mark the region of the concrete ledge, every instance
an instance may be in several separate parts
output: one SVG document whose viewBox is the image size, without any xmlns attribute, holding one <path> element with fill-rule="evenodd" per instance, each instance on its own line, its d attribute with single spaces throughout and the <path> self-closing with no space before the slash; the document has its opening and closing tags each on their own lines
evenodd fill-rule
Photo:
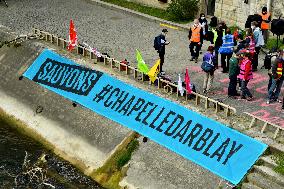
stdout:
<svg viewBox="0 0 284 189">
<path fill-rule="evenodd" d="M 264 166 L 254 166 L 255 173 L 256 172 L 260 174 L 264 175 L 265 178 L 270 180 L 274 183 L 281 186 L 281 187 L 278 188 L 284 188 L 284 176 L 275 172 L 275 171 L 268 167 Z"/>
<path fill-rule="evenodd" d="M 132 9 L 125 8 L 120 6 L 105 2 L 98 0 L 92 0 L 90 1 L 101 6 L 107 8 L 114 10 L 115 10 L 126 13 L 140 17 L 145 19 L 151 21 L 158 23 L 162 23 L 177 27 L 181 30 L 189 30 L 189 28 L 190 24 L 179 24 L 169 21 L 165 20 L 152 16 L 146 14 L 131 10 Z"/>
<path fill-rule="evenodd" d="M 279 189 L 283 188 L 283 187 L 275 183 L 271 180 L 258 173 L 252 173 L 248 175 L 247 178 L 250 183 L 259 187 L 259 188 L 268 189 Z"/>
<path fill-rule="evenodd" d="M 244 189 L 263 189 L 261 188 L 260 188 L 257 186 L 250 183 L 243 183 L 241 188 Z"/>
</svg>

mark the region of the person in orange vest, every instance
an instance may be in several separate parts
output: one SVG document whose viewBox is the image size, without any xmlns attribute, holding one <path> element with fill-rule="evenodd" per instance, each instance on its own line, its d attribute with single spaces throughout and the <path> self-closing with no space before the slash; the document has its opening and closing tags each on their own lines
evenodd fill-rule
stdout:
<svg viewBox="0 0 284 189">
<path fill-rule="evenodd" d="M 200 24 L 198 19 L 195 19 L 194 22 L 193 26 L 191 27 L 189 31 L 188 38 L 190 43 L 189 48 L 190 48 L 191 56 L 192 57 L 190 61 L 196 60 L 195 61 L 196 64 L 197 62 L 201 45 L 203 42 L 203 30 Z M 195 46 L 195 51 L 194 49 Z"/>
<path fill-rule="evenodd" d="M 262 9 L 262 13 L 260 14 L 262 18 L 261 27 L 262 32 L 264 40 L 265 45 L 267 42 L 268 36 L 269 24 L 271 21 L 271 16 L 269 12 L 267 12 L 267 7 L 263 7 Z"/>
<path fill-rule="evenodd" d="M 283 55 L 279 54 L 281 55 L 280 56 L 276 58 L 273 64 L 272 65 L 272 81 L 270 87 L 268 91 L 268 97 L 267 104 L 269 104 L 276 101 L 280 103 L 282 102 L 282 101 L 278 99 L 280 93 L 284 78 L 283 73 L 283 65 L 284 67 Z M 283 50 L 282 53 L 283 54 Z"/>
<path fill-rule="evenodd" d="M 251 93 L 247 87 L 248 83 L 252 78 L 253 80 L 252 65 L 252 64 L 249 58 L 250 54 L 249 52 L 245 52 L 244 54 L 243 52 L 243 57 L 240 64 L 240 72 L 238 76 L 238 77 L 241 81 L 241 99 L 246 99 L 249 101 L 250 101 L 254 98 L 253 97 Z"/>
</svg>

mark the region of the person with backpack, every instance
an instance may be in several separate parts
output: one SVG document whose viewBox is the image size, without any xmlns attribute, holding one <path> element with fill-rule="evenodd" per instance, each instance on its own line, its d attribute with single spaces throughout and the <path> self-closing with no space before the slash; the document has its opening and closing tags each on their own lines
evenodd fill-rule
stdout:
<svg viewBox="0 0 284 189">
<path fill-rule="evenodd" d="M 166 40 L 166 36 L 168 32 L 168 30 L 167 29 L 163 29 L 161 34 L 155 37 L 154 41 L 154 45 L 155 51 L 156 49 L 159 55 L 160 61 L 160 67 L 159 69 L 161 74 L 163 71 L 163 69 L 162 68 L 164 63 L 165 49 L 165 45 L 169 45 L 167 44 L 171 43 Z"/>
<path fill-rule="evenodd" d="M 262 33 L 259 27 L 257 22 L 255 21 L 254 20 L 251 24 L 251 27 L 253 31 L 253 34 L 255 42 L 255 53 L 254 53 L 252 65 L 253 65 L 253 71 L 257 71 L 258 63 L 258 56 L 262 45 L 263 47 L 264 43 L 264 42 Z"/>
<path fill-rule="evenodd" d="M 201 45 L 203 42 L 203 30 L 200 24 L 198 19 L 195 19 L 194 22 L 193 26 L 191 26 L 189 32 L 188 37 L 190 44 L 189 46 L 191 54 L 191 58 L 190 61 L 196 60 L 195 61 L 195 63 L 197 63 L 199 55 L 199 50 L 200 52 Z M 194 49 L 195 47 L 195 51 Z"/>
<path fill-rule="evenodd" d="M 283 57 L 283 53 L 278 57 L 276 58 L 272 65 L 271 73 L 272 75 L 272 79 L 270 87 L 268 91 L 268 97 L 267 104 L 269 104 L 272 102 L 276 101 L 280 103 L 282 102 L 282 101 L 278 99 L 280 93 L 284 78 L 283 74 L 283 70 L 284 64 Z"/>
<path fill-rule="evenodd" d="M 241 99 L 246 99 L 249 101 L 250 101 L 254 98 L 253 97 L 251 93 L 247 87 L 248 83 L 251 79 L 253 79 L 252 69 L 252 65 L 250 60 L 249 58 L 250 54 L 247 50 L 247 52 L 243 53 L 243 58 L 241 58 L 240 68 L 240 72 L 238 76 L 238 77 L 241 81 Z"/>
<path fill-rule="evenodd" d="M 229 80 L 230 78 L 228 89 L 228 97 L 235 98 L 236 96 L 240 96 L 240 95 L 237 91 L 237 84 L 238 80 L 237 77 L 240 72 L 239 61 L 239 56 L 236 54 L 230 58 L 229 63 Z"/>
<path fill-rule="evenodd" d="M 219 49 L 219 53 L 221 54 L 221 66 L 223 69 L 222 73 L 227 73 L 229 68 L 229 61 L 232 56 L 234 48 L 235 40 L 234 42 L 234 37 L 231 33 L 230 29 L 228 28 L 227 27 L 226 34 L 222 39 L 223 41 L 222 45 Z"/>
<path fill-rule="evenodd" d="M 204 78 L 203 87 L 203 93 L 206 94 L 209 92 L 213 82 L 215 69 L 216 69 L 216 61 L 214 53 L 214 46 L 212 45 L 210 45 L 207 50 L 203 57 L 203 62 L 201 66 L 201 67 L 205 74 Z"/>
</svg>

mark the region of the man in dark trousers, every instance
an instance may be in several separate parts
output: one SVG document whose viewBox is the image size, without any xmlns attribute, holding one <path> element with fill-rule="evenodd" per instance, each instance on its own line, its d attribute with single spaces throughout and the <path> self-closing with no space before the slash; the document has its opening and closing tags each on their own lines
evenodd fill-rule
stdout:
<svg viewBox="0 0 284 189">
<path fill-rule="evenodd" d="M 195 19 L 194 22 L 193 26 L 190 28 L 188 37 L 190 44 L 189 46 L 191 54 L 191 61 L 195 60 L 195 63 L 197 63 L 198 58 L 201 45 L 203 42 L 203 30 L 200 24 L 198 19 Z M 194 52 L 194 48 L 195 46 L 195 50 Z"/>
<path fill-rule="evenodd" d="M 168 30 L 167 29 L 163 29 L 161 34 L 158 36 L 159 44 L 158 42 L 159 46 L 159 47 L 157 51 L 159 55 L 160 61 L 160 73 L 163 73 L 163 69 L 162 69 L 164 61 L 165 51 L 165 45 L 168 45 L 169 43 L 170 42 L 166 41 L 166 36 L 168 32 Z"/>
</svg>

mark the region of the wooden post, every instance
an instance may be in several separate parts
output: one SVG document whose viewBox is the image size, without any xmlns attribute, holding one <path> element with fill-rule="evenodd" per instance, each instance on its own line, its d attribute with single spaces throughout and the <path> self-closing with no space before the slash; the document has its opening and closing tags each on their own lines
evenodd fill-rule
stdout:
<svg viewBox="0 0 284 189">
<path fill-rule="evenodd" d="M 50 34 L 50 42 L 53 43 L 53 36 L 54 35 Z"/>
<path fill-rule="evenodd" d="M 265 122 L 261 130 L 261 133 L 263 133 L 266 128 L 268 124 L 269 123 Z"/>
<path fill-rule="evenodd" d="M 228 105 L 225 110 L 225 116 L 228 117 L 230 116 L 230 109 Z"/>
<path fill-rule="evenodd" d="M 254 116 L 253 119 L 252 119 L 250 124 L 249 127 L 249 128 L 253 128 L 252 127 L 255 123 L 256 122 L 256 118 Z"/>
<path fill-rule="evenodd" d="M 83 46 L 82 50 L 83 48 L 83 57 L 87 56 L 86 55 L 86 50 Z"/>
<path fill-rule="evenodd" d="M 134 69 L 134 76 L 135 80 L 137 77 L 137 71 L 138 70 Z"/>
<path fill-rule="evenodd" d="M 276 139 L 277 135 L 279 131 L 279 127 L 278 126 L 274 134 L 273 138 Z"/>
<path fill-rule="evenodd" d="M 205 99 L 205 109 L 208 109 L 209 107 L 209 101 L 207 96 Z"/>
<path fill-rule="evenodd" d="M 57 37 L 56 44 L 57 42 L 57 46 L 59 46 L 59 37 Z"/>
<path fill-rule="evenodd" d="M 199 105 L 200 103 L 200 96 L 196 95 L 196 105 Z"/>
<path fill-rule="evenodd" d="M 220 105 L 217 101 L 216 104 L 215 114 L 216 112 L 217 114 L 220 110 Z"/>
</svg>

